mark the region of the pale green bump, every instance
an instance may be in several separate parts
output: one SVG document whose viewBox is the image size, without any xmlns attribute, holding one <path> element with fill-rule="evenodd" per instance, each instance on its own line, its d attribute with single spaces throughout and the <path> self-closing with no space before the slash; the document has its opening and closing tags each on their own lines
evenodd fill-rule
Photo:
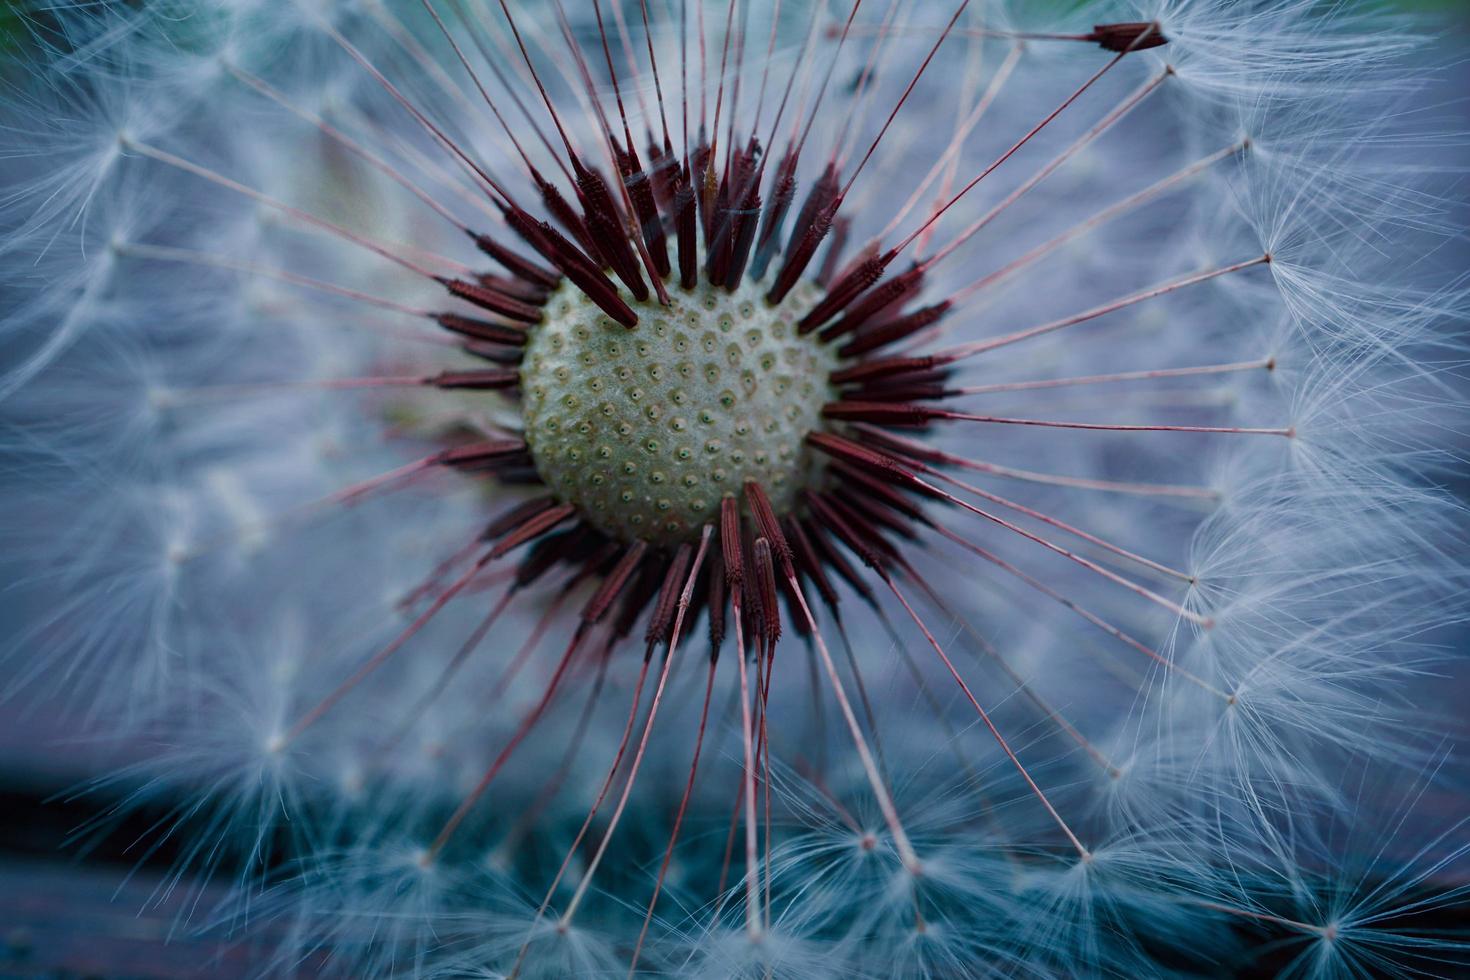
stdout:
<svg viewBox="0 0 1470 980">
<path fill-rule="evenodd" d="M 672 310 L 653 302 L 633 304 L 641 323 L 630 331 L 610 320 L 574 286 L 565 282 L 547 303 L 548 318 L 531 332 L 521 370 L 525 435 L 540 476 L 561 500 L 576 505 L 583 518 L 616 539 L 670 545 L 693 539 L 703 525 L 717 519 L 721 497 L 753 479 L 765 487 L 778 514 L 790 511 L 814 464 L 803 438 L 821 425 L 821 407 L 834 396 L 829 379 L 837 355 L 814 335 L 801 336 L 790 327 L 820 295 L 811 283 L 797 287 L 778 308 L 765 303 L 760 285 L 745 282 L 734 294 L 702 284 L 691 290 L 671 289 Z"/>
</svg>

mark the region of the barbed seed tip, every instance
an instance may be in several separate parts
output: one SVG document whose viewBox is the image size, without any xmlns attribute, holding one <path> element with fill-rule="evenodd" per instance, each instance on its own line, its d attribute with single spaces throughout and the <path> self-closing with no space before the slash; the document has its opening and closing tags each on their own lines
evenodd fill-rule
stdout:
<svg viewBox="0 0 1470 980">
<path fill-rule="evenodd" d="M 1169 42 L 1157 21 L 1149 22 L 1125 22 L 1109 24 L 1095 25 L 1088 39 L 1097 43 L 1105 50 L 1121 53 L 1144 50 L 1165 45 Z"/>
</svg>

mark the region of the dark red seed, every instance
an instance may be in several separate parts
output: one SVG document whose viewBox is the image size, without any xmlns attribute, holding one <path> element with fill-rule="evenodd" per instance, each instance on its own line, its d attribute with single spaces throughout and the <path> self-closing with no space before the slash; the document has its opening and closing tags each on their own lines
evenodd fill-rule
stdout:
<svg viewBox="0 0 1470 980">
<path fill-rule="evenodd" d="M 483 319 L 470 317 L 452 313 L 435 314 L 434 319 L 441 327 L 456 334 L 489 343 L 516 346 L 524 345 L 527 336 L 522 328 L 509 325 L 492 323 Z"/>
<path fill-rule="evenodd" d="M 513 506 L 492 521 L 481 534 L 481 540 L 491 541 L 512 530 L 528 519 L 551 508 L 556 505 L 556 499 L 548 495 L 521 502 Z"/>
<path fill-rule="evenodd" d="M 515 368 L 499 368 L 495 369 L 448 371 L 444 371 L 433 377 L 430 382 L 435 387 L 448 390 L 457 389 L 488 390 L 498 390 L 519 386 L 520 372 Z"/>
<path fill-rule="evenodd" d="M 711 660 L 715 659 L 718 655 L 725 633 L 725 600 L 726 578 L 723 573 L 711 567 L 707 573 L 707 598 L 708 628 L 711 645 Z"/>
<path fill-rule="evenodd" d="M 813 582 L 824 603 L 835 612 L 839 600 L 839 596 L 826 573 L 821 558 L 802 524 L 794 518 L 788 517 L 783 523 L 786 538 L 791 544 L 797 565 L 803 575 Z"/>
<path fill-rule="evenodd" d="M 689 186 L 687 176 L 682 178 L 674 196 L 675 223 L 680 274 L 680 284 L 685 290 L 694 288 L 698 281 L 698 226 L 695 191 Z"/>
<path fill-rule="evenodd" d="M 1102 25 L 1095 25 L 1092 33 L 1087 39 L 1097 42 L 1103 49 L 1119 53 L 1149 49 L 1167 44 L 1168 40 L 1164 35 L 1156 22 L 1127 22 Z"/>
<path fill-rule="evenodd" d="M 462 345 L 460 349 L 471 356 L 483 360 L 507 366 L 513 366 L 519 364 L 523 358 L 523 349 L 519 346 L 500 345 L 486 342 L 469 342 Z"/>
<path fill-rule="evenodd" d="M 607 575 L 597 590 L 583 609 L 581 615 L 582 620 L 589 624 L 599 622 L 622 591 L 641 563 L 648 548 L 647 542 L 639 540 L 627 546 L 618 562 Z M 570 509 L 572 505 L 561 505 Z"/>
<path fill-rule="evenodd" d="M 857 357 L 906 338 L 938 322 L 951 308 L 951 302 L 946 300 L 885 321 L 865 326 L 839 349 L 839 354 L 844 357 Z"/>
<path fill-rule="evenodd" d="M 631 635 L 634 626 L 641 613 L 653 603 L 660 589 L 665 570 L 661 561 L 651 556 L 639 566 L 632 584 L 623 594 L 613 629 L 615 636 L 625 638 Z M 645 659 L 651 658 L 655 644 L 647 644 L 645 652 Z"/>
<path fill-rule="evenodd" d="M 842 273 L 829 289 L 826 296 L 799 321 L 799 331 L 805 335 L 820 326 L 851 303 L 865 290 L 880 278 L 893 256 L 892 252 L 881 255 L 873 255 L 860 262 L 853 268 Z"/>
<path fill-rule="evenodd" d="M 813 187 L 797 216 L 786 250 L 785 259 L 776 280 L 767 297 L 770 302 L 778 304 L 798 281 L 815 254 L 817 248 L 830 230 L 832 222 L 841 203 L 835 163 L 829 162 L 822 175 Z"/>
<path fill-rule="evenodd" d="M 613 199 L 604 179 L 597 171 L 574 162 L 578 186 L 584 202 L 587 226 L 597 252 L 639 302 L 649 299 L 649 292 L 640 270 L 638 261 L 625 233 L 621 211 Z"/>
<path fill-rule="evenodd" d="M 756 594 L 760 597 L 758 621 L 767 644 L 773 644 L 779 639 L 781 631 L 778 594 L 771 543 L 766 537 L 760 537 L 754 543 L 753 552 L 757 586 Z"/>
<path fill-rule="evenodd" d="M 793 556 L 791 548 L 784 535 L 769 498 L 760 484 L 754 481 L 748 481 L 743 485 L 747 503 L 762 535 L 768 539 L 775 554 L 780 563 L 783 574 L 788 576 L 793 573 Z"/>
<path fill-rule="evenodd" d="M 526 520 L 499 540 L 492 548 L 488 556 L 492 560 L 545 533 L 557 525 L 575 515 L 575 506 L 568 504 L 560 504 L 545 510 Z"/>
<path fill-rule="evenodd" d="M 540 307 L 510 297 L 488 288 L 460 279 L 447 279 L 442 277 L 437 280 L 453 295 L 480 307 L 513 320 L 526 323 L 539 323 L 542 318 L 542 312 Z"/>
<path fill-rule="evenodd" d="M 503 438 L 472 443 L 441 451 L 436 458 L 437 464 L 458 469 L 478 468 L 515 455 L 525 452 L 527 447 L 523 440 L 516 438 Z"/>
<path fill-rule="evenodd" d="M 567 200 L 558 188 L 541 178 L 539 174 L 533 171 L 533 176 L 547 211 L 557 223 L 580 244 L 581 248 L 590 254 L 596 255 L 596 246 L 589 229 L 583 218 Z"/>
<path fill-rule="evenodd" d="M 874 287 L 850 305 L 842 319 L 823 328 L 818 336 L 825 342 L 850 334 L 868 323 L 873 317 L 893 311 L 907 302 L 921 288 L 924 274 L 923 267 L 916 267 Z"/>
<path fill-rule="evenodd" d="M 849 480 L 865 494 L 880 502 L 883 506 L 899 512 L 913 520 L 925 524 L 932 523 L 921 507 L 914 501 L 906 496 L 891 483 L 886 482 L 859 468 L 841 461 L 834 461 L 832 465 L 834 471 L 842 474 L 844 479 Z"/>
<path fill-rule="evenodd" d="M 865 402 L 843 400 L 826 404 L 822 411 L 823 417 L 841 421 L 861 421 L 880 425 L 919 428 L 925 427 L 936 417 L 933 409 L 907 402 Z"/>
<path fill-rule="evenodd" d="M 574 284 L 595 304 L 613 319 L 630 329 L 637 325 L 638 317 L 620 296 L 615 285 L 568 241 L 546 222 L 540 222 L 539 229 L 551 245 L 553 253 L 550 257 Z"/>
<path fill-rule="evenodd" d="M 480 274 L 475 277 L 478 284 L 484 287 L 537 306 L 544 305 L 549 296 L 549 291 L 535 284 L 526 282 L 517 278 L 493 274 Z"/>
<path fill-rule="evenodd" d="M 727 496 L 721 501 L 720 522 L 720 540 L 726 581 L 733 591 L 741 586 L 744 575 L 740 529 L 740 519 L 738 501 L 732 496 Z"/>
<path fill-rule="evenodd" d="M 884 559 L 872 546 L 871 542 L 876 541 L 876 537 L 866 540 L 856 532 L 844 517 L 833 506 L 830 500 L 820 494 L 810 491 L 803 491 L 803 498 L 815 520 L 821 525 L 834 533 L 869 568 L 881 569 Z"/>
<path fill-rule="evenodd" d="M 678 602 L 693 554 L 692 546 L 686 542 L 679 547 L 665 572 L 661 587 L 645 636 L 646 643 L 653 644 L 664 641 L 669 637 Z"/>
<path fill-rule="evenodd" d="M 476 246 L 488 256 L 500 264 L 514 275 L 546 290 L 554 289 L 559 283 L 561 277 L 553 271 L 545 269 L 496 242 L 487 235 L 478 234 L 473 236 Z"/>
<path fill-rule="evenodd" d="M 653 186 L 648 172 L 642 169 L 635 153 L 619 154 L 618 160 L 624 185 L 635 211 L 644 244 L 660 278 L 668 278 L 670 267 L 667 249 L 667 239 L 658 209 Z"/>
<path fill-rule="evenodd" d="M 838 273 L 840 261 L 847 247 L 852 225 L 851 219 L 846 215 L 836 217 L 833 221 L 833 225 L 824 260 L 815 278 L 817 283 L 825 287 L 830 284 Z"/>
<path fill-rule="evenodd" d="M 892 375 L 930 370 L 947 363 L 931 355 L 925 356 L 884 358 L 864 362 L 833 372 L 830 379 L 833 384 L 844 384 L 856 382 L 865 382 Z"/>
<path fill-rule="evenodd" d="M 766 207 L 750 275 L 755 279 L 763 278 L 778 248 L 783 223 L 794 198 L 797 184 L 795 175 L 797 156 L 788 150 L 777 169 L 775 184 L 771 199 Z"/>
<path fill-rule="evenodd" d="M 809 519 L 801 524 L 815 551 L 825 565 L 830 567 L 870 606 L 876 608 L 877 599 L 871 586 L 829 538 L 827 533 L 818 522 Z"/>
</svg>

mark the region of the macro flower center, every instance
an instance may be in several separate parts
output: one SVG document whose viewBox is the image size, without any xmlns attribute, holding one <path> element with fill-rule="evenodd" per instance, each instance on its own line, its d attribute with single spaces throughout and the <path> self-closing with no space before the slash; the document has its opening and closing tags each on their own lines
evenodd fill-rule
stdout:
<svg viewBox="0 0 1470 980">
<path fill-rule="evenodd" d="M 838 358 L 831 346 L 797 329 L 798 320 L 821 296 L 817 286 L 802 283 L 777 304 L 767 302 L 761 285 L 747 279 L 732 291 L 702 281 L 687 291 L 671 283 L 667 308 L 654 299 L 634 305 L 640 319 L 632 330 L 615 322 L 573 285 L 564 282 L 547 301 L 544 321 L 531 329 L 521 367 L 525 437 L 540 477 L 563 502 L 575 505 L 586 520 L 615 539 L 671 546 L 694 538 L 702 526 L 717 519 L 722 498 L 754 480 L 766 488 L 777 514 L 789 513 L 813 466 L 803 438 L 820 425 L 822 406 L 834 398 L 829 376 Z"/>
</svg>

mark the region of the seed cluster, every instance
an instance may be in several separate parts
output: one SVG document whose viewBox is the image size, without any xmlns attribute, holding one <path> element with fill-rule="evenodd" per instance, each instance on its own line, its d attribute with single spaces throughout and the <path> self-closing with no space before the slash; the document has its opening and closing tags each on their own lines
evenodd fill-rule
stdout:
<svg viewBox="0 0 1470 980">
<path fill-rule="evenodd" d="M 829 346 L 797 331 L 797 321 L 819 298 L 816 286 L 801 286 L 776 305 L 768 303 L 758 285 L 748 281 L 732 292 L 702 282 L 692 289 L 671 288 L 668 308 L 652 300 L 638 305 L 639 323 L 632 331 L 611 319 L 571 284 L 562 285 L 546 302 L 544 322 L 530 331 L 521 368 L 525 437 L 541 479 L 564 501 L 575 505 L 586 520 L 615 539 L 669 545 L 687 541 L 718 516 L 721 498 L 753 480 L 764 486 L 779 513 L 790 511 L 810 464 L 803 437 L 820 424 L 822 406 L 834 397 L 828 379 L 837 357 Z"/>
</svg>

